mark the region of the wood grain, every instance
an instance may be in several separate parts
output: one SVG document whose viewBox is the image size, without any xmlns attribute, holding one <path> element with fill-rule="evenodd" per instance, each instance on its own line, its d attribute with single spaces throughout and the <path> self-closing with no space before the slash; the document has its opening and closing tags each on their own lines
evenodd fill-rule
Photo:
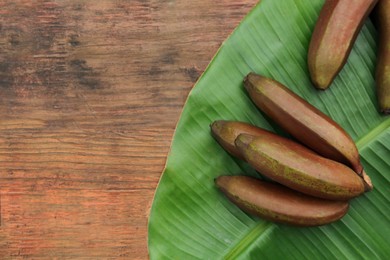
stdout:
<svg viewBox="0 0 390 260">
<path fill-rule="evenodd" d="M 163 169 L 175 127 L 188 93 L 221 44 L 257 1 L 252 0 L 140 1 L 109 0 L 99 1 L 13 1 L 5 0 L 0 3 L 0 215 L 0 259 L 147 259 L 147 220 L 155 189 Z"/>
</svg>

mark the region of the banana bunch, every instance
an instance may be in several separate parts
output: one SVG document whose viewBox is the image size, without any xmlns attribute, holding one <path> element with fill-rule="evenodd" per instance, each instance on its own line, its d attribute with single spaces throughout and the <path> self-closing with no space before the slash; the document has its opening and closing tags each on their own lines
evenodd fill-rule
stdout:
<svg viewBox="0 0 390 260">
<path fill-rule="evenodd" d="M 245 161 L 270 181 L 265 181 L 246 176 L 221 176 L 215 179 L 216 186 L 234 203 L 245 211 L 269 220 L 299 226 L 315 226 L 327 224 L 340 219 L 347 213 L 350 200 L 368 191 L 372 190 L 373 186 L 361 163 L 358 151 L 351 137 L 333 120 L 277 81 L 250 72 L 244 79 L 244 85 L 251 99 L 257 107 L 295 139 L 293 140 L 244 122 L 219 120 L 213 122 L 210 126 L 212 135 L 221 146 L 233 156 Z"/>
<path fill-rule="evenodd" d="M 294 140 L 276 134 L 244 122 L 219 120 L 211 123 L 211 133 L 221 146 L 233 156 L 245 161 L 269 181 L 246 176 L 221 176 L 215 179 L 216 186 L 234 203 L 246 212 L 277 222 L 300 226 L 315 226 L 327 224 L 339 220 L 347 213 L 350 200 L 374 188 L 370 179 L 365 172 L 361 163 L 358 151 L 352 139 L 337 123 L 283 85 L 275 80 L 250 72 L 244 79 L 244 85 L 253 103 L 271 119 L 290 135 Z M 308 67 L 310 76 L 314 86 L 319 89 L 324 90 L 330 86 L 347 61 L 353 45 L 367 17 L 375 7 L 379 32 L 378 60 L 376 70 L 377 95 L 380 113 L 390 114 L 390 0 L 326 0 L 321 10 L 313 32 L 308 51 Z"/>
</svg>

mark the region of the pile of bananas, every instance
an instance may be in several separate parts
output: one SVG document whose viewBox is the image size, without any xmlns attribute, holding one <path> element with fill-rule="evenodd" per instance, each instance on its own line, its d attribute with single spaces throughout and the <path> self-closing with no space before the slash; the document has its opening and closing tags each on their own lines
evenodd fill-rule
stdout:
<svg viewBox="0 0 390 260">
<path fill-rule="evenodd" d="M 216 185 L 237 205 L 245 211 L 272 221 L 302 226 L 313 226 L 326 224 L 337 220 L 346 214 L 349 205 L 348 201 L 372 189 L 372 185 L 370 179 L 363 169 L 360 160 L 358 151 L 352 139 L 337 123 L 283 85 L 275 80 L 258 75 L 253 72 L 246 76 L 244 83 L 250 97 L 257 107 L 292 136 L 295 140 L 283 137 L 253 125 L 243 122 L 218 120 L 211 123 L 211 133 L 221 146 L 232 155 L 247 162 L 270 181 L 262 181 L 252 177 L 242 176 L 221 176 L 215 179 Z"/>
<path fill-rule="evenodd" d="M 219 120 L 211 123 L 211 133 L 220 145 L 233 156 L 245 161 L 267 179 L 263 180 L 247 176 L 220 176 L 215 179 L 216 186 L 234 203 L 246 212 L 271 221 L 299 226 L 316 226 L 323 225 L 339 220 L 347 213 L 350 200 L 374 188 L 370 179 L 364 171 L 356 145 L 348 133 L 329 117 L 277 81 L 251 72 L 244 78 L 244 85 L 253 103 L 265 114 L 289 134 L 292 139 L 281 136 L 245 122 Z M 365 19 L 378 1 L 374 0 L 339 1 L 327 0 L 323 6 L 313 33 L 308 54 L 308 67 L 314 86 L 323 90 L 329 87 L 345 63 L 358 33 Z M 379 0 L 377 7 L 377 16 L 379 17 L 381 40 L 376 76 L 378 101 L 381 112 L 390 114 L 390 0 Z"/>
</svg>

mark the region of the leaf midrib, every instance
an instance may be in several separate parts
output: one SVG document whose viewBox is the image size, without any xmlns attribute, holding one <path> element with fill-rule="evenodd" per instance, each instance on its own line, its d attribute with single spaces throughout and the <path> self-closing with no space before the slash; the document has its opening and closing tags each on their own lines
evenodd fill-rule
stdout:
<svg viewBox="0 0 390 260">
<path fill-rule="evenodd" d="M 363 136 L 356 141 L 356 145 L 359 151 L 361 151 L 365 149 L 371 142 L 375 140 L 390 127 L 390 117 L 386 119 L 378 125 L 372 129 Z"/>
<path fill-rule="evenodd" d="M 228 260 L 232 259 L 237 259 L 252 243 L 262 235 L 264 235 L 267 231 L 270 232 L 277 226 L 271 222 L 263 222 L 256 224 L 239 242 L 222 258 Z"/>
</svg>

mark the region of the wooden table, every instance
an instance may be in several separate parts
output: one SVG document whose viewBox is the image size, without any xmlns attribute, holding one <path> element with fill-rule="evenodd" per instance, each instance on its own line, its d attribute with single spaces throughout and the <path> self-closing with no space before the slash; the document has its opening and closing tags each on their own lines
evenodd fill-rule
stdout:
<svg viewBox="0 0 390 260">
<path fill-rule="evenodd" d="M 140 1 L 109 0 L 99 1 L 70 0 L 62 1 L 15 1 L 5 0 L 0 3 L 0 217 L 0 259 L 147 259 L 147 220 L 155 189 L 163 169 L 175 128 L 188 93 L 222 43 L 257 1 L 252 0 Z"/>
</svg>

